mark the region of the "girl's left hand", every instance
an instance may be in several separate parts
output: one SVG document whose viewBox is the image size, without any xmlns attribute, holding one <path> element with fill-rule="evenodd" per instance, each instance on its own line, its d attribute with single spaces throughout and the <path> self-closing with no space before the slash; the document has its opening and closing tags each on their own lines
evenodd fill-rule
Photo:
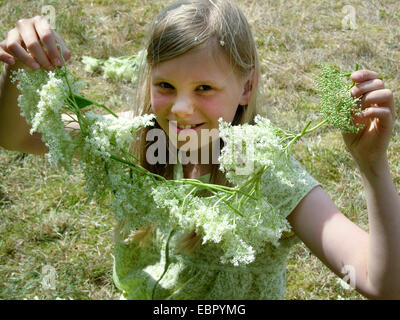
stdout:
<svg viewBox="0 0 400 320">
<path fill-rule="evenodd" d="M 393 128 L 395 115 L 393 94 L 391 90 L 385 89 L 383 81 L 379 79 L 377 73 L 369 70 L 360 70 L 352 73 L 351 78 L 356 84 L 351 91 L 353 97 L 361 98 L 362 112 L 361 116 L 356 116 L 354 120 L 357 123 L 364 124 L 365 128 L 356 134 L 342 134 L 348 149 L 361 169 L 366 168 L 371 169 L 387 162 L 387 151 Z"/>
</svg>

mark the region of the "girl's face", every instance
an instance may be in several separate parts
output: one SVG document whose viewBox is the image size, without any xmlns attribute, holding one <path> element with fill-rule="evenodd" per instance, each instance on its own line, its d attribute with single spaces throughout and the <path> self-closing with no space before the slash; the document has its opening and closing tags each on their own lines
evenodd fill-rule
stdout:
<svg viewBox="0 0 400 320">
<path fill-rule="evenodd" d="M 153 68 L 151 74 L 151 100 L 152 110 L 155 115 L 160 126 L 169 136 L 172 142 L 178 140 L 176 147 L 180 148 L 187 143 L 186 139 L 189 135 L 192 143 L 192 137 L 197 138 L 197 144 L 190 143 L 189 150 L 197 149 L 210 143 L 210 139 L 201 140 L 201 134 L 206 138 L 205 133 L 210 133 L 213 128 L 215 133 L 219 126 L 218 120 L 221 116 L 225 122 L 232 122 L 239 104 L 244 105 L 248 104 L 251 89 L 245 89 L 252 87 L 245 83 L 250 79 L 238 77 L 229 63 L 228 59 L 221 50 L 209 45 L 204 47 L 198 47 L 176 58 L 160 63 Z"/>
</svg>

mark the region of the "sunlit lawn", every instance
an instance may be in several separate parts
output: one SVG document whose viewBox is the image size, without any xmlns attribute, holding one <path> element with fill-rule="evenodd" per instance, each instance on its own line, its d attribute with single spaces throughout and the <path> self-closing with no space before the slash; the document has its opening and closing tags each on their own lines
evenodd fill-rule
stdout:
<svg viewBox="0 0 400 320">
<path fill-rule="evenodd" d="M 71 176 L 54 168 L 44 157 L 22 155 L 0 149 L 0 299 L 119 299 L 119 294 L 112 281 L 113 215 L 105 206 L 89 201 L 84 191 L 84 181 L 79 174 Z M 386 86 L 394 91 L 398 107 L 400 44 L 400 4 L 397 0 L 377 1 L 323 1 L 313 0 L 263 1 L 237 0 L 248 16 L 253 29 L 261 59 L 263 77 L 261 99 L 263 109 L 259 111 L 267 115 L 279 126 L 299 131 L 307 120 L 317 120 L 319 116 L 312 75 L 317 63 L 324 61 L 333 63 L 350 72 L 357 62 L 364 68 L 375 70 L 384 78 Z M 82 54 L 101 58 L 135 54 L 142 46 L 147 24 L 155 13 L 172 1 L 72 0 L 68 1 L 47 1 L 56 11 L 56 29 L 64 38 L 73 54 L 69 68 L 89 84 L 84 91 L 86 95 L 117 110 L 127 110 L 134 105 L 132 85 L 107 80 L 98 75 L 85 74 L 80 61 Z M 301 141 L 295 148 L 295 155 L 309 172 L 320 182 L 343 213 L 362 228 L 368 231 L 368 219 L 360 177 L 350 156 L 346 151 L 339 132 L 326 128 Z M 291 251 L 287 269 L 287 299 L 363 299 L 359 294 L 342 286 L 335 275 L 316 258 L 302 243 Z M 41 14 L 41 1 L 8 0 L 0 2 L 0 34 L 2 39 L 18 19 Z M 400 185 L 400 157 L 399 126 L 397 122 L 389 152 L 392 172 L 398 190 Z M 343 29 L 345 14 L 342 10 L 345 5 L 351 5 L 355 11 L 355 30 Z M 44 271 L 45 266 L 55 269 L 56 287 L 46 289 Z"/>
</svg>

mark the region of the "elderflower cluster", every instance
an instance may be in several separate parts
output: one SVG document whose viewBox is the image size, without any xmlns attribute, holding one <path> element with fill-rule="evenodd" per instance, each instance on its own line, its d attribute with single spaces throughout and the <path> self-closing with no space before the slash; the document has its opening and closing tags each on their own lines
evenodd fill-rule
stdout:
<svg viewBox="0 0 400 320">
<path fill-rule="evenodd" d="M 250 263 L 254 261 L 257 254 L 261 252 L 266 243 L 278 246 L 282 233 L 290 231 L 290 227 L 287 221 L 274 207 L 264 195 L 270 193 L 270 185 L 264 181 L 263 173 L 268 169 L 268 174 L 275 173 L 279 175 L 281 171 L 287 170 L 289 164 L 279 144 L 279 140 L 275 133 L 275 129 L 268 119 L 257 116 L 255 125 L 249 125 L 233 126 L 220 120 L 220 132 L 225 144 L 220 156 L 221 170 L 227 172 L 227 177 L 239 188 L 248 185 L 250 189 L 255 186 L 258 191 L 253 193 L 251 198 L 241 194 L 228 197 L 221 192 L 209 197 L 201 197 L 195 193 L 199 190 L 187 185 L 173 185 L 166 182 L 159 184 L 152 188 L 153 199 L 157 207 L 166 209 L 161 216 L 152 215 L 149 219 L 156 222 L 159 227 L 171 228 L 189 231 L 193 230 L 202 237 L 203 243 L 218 243 L 225 253 L 219 258 L 222 263 L 230 263 L 236 266 Z M 254 161 L 254 167 L 245 175 L 234 172 L 247 161 Z M 242 146 L 243 137 L 254 145 L 241 148 L 236 146 Z M 232 206 L 239 209 L 237 213 Z M 244 187 L 243 192 L 249 192 Z M 253 152 L 244 152 L 249 150 Z"/>
<path fill-rule="evenodd" d="M 321 103 L 321 109 L 324 119 L 326 119 L 329 124 L 345 133 L 351 132 L 356 133 L 363 127 L 359 124 L 355 124 L 353 120 L 354 116 L 359 115 L 361 111 L 361 107 L 358 103 L 359 99 L 352 98 L 350 92 L 351 86 L 343 80 L 343 76 L 337 68 L 326 65 L 321 66 L 322 71 L 321 75 L 317 77 L 317 88 Z"/>
<path fill-rule="evenodd" d="M 149 221 L 156 222 L 159 228 L 183 230 L 189 232 L 193 230 L 202 237 L 203 244 L 210 243 L 218 243 L 225 253 L 219 258 L 222 263 L 231 263 L 236 266 L 250 263 L 254 261 L 257 254 L 261 252 L 266 243 L 278 246 L 282 233 L 290 231 L 290 227 L 286 219 L 277 212 L 264 196 L 255 200 L 247 201 L 242 208 L 242 215 L 234 212 L 227 204 L 220 200 L 224 196 L 220 194 L 212 197 L 201 197 L 190 193 L 190 187 L 178 187 L 167 184 L 161 184 L 152 188 L 152 195 L 157 208 L 168 210 L 155 211 L 148 217 Z M 239 199 L 230 199 L 233 206 L 238 206 Z M 263 185 L 262 190 L 266 191 Z"/>
<path fill-rule="evenodd" d="M 90 196 L 103 194 L 105 190 L 111 190 L 119 195 L 119 206 L 125 201 L 131 211 L 135 202 L 131 201 L 126 201 L 129 191 L 123 188 L 132 186 L 129 180 L 131 179 L 127 167 L 111 158 L 116 156 L 122 159 L 128 154 L 136 134 L 139 129 L 153 124 L 154 119 L 154 115 L 150 115 L 140 116 L 133 119 L 119 118 L 107 118 L 101 115 L 90 112 L 86 112 L 85 117 L 86 133 L 81 144 L 79 160 L 87 181 L 86 190 Z"/>
<path fill-rule="evenodd" d="M 120 118 L 106 118 L 100 115 L 89 112 L 85 115 L 85 121 L 87 125 L 87 133 L 80 151 L 79 161 L 86 180 L 86 192 L 92 197 L 102 198 L 110 190 L 114 198 L 108 203 L 117 221 L 124 220 L 124 225 L 127 232 L 144 228 L 149 221 L 148 217 L 153 214 L 161 217 L 163 213 L 157 208 L 150 192 L 154 182 L 149 176 L 141 174 L 131 169 L 130 165 L 115 161 L 115 157 L 122 159 L 129 159 L 129 152 L 137 132 L 144 127 L 154 125 L 154 115 L 139 116 L 132 119 Z"/>
<path fill-rule="evenodd" d="M 220 136 L 226 145 L 222 150 L 219 159 L 221 166 L 221 170 L 226 173 L 226 177 L 231 183 L 241 186 L 247 181 L 249 176 L 253 176 L 263 168 L 268 167 L 273 167 L 282 162 L 286 162 L 286 160 L 282 155 L 282 148 L 276 128 L 268 119 L 257 115 L 255 118 L 255 125 L 245 124 L 238 126 L 232 126 L 221 119 L 219 120 L 220 132 Z"/>
<path fill-rule="evenodd" d="M 168 209 L 169 216 L 164 216 L 164 227 L 169 227 L 172 225 L 180 229 L 187 231 L 195 230 L 197 233 L 202 235 L 203 244 L 209 242 L 220 243 L 227 233 L 232 232 L 236 227 L 229 211 L 223 206 L 216 204 L 216 197 L 204 197 L 196 196 L 189 186 L 174 186 L 168 183 L 164 183 L 153 187 L 152 192 L 154 200 L 158 207 Z"/>
<path fill-rule="evenodd" d="M 13 81 L 18 81 L 17 87 L 21 92 L 18 101 L 21 111 L 21 115 L 25 117 L 27 121 L 32 127 L 30 133 L 39 132 L 42 134 L 42 139 L 49 148 L 50 152 L 46 155 L 54 164 L 64 167 L 69 170 L 71 169 L 71 161 L 77 147 L 71 136 L 65 129 L 64 121 L 62 121 L 61 114 L 66 111 L 66 101 L 70 94 L 69 89 L 63 75 L 63 71 L 59 69 L 48 73 L 43 70 L 33 71 L 29 71 L 21 69 L 14 73 Z M 81 85 L 76 79 L 71 79 L 71 88 L 74 92 L 78 92 Z"/>
<path fill-rule="evenodd" d="M 113 196 L 110 205 L 118 221 L 123 221 L 125 235 L 143 228 L 149 223 L 155 224 L 162 230 L 177 229 L 187 231 L 194 231 L 202 237 L 204 243 L 218 243 L 223 250 L 221 262 L 239 265 L 252 263 L 267 243 L 277 246 L 283 233 L 290 231 L 290 226 L 277 205 L 271 202 L 286 198 L 286 194 L 276 195 L 271 187 L 280 182 L 292 189 L 291 179 L 286 179 L 284 174 L 291 167 L 279 144 L 275 128 L 268 119 L 257 116 L 254 125 L 245 124 L 238 126 L 233 126 L 220 120 L 220 132 L 225 144 L 220 157 L 221 170 L 226 173 L 227 178 L 235 187 L 226 192 L 216 186 L 198 183 L 193 185 L 188 181 L 177 181 L 156 178 L 145 169 L 138 166 L 129 151 L 138 131 L 144 127 L 154 125 L 154 115 L 146 115 L 129 120 L 103 116 L 89 112 L 82 114 L 79 110 L 66 107 L 67 110 L 77 112 L 81 131 L 72 137 L 63 125 L 61 114 L 70 95 L 65 82 L 65 74 L 50 73 L 46 75 L 41 72 L 23 72 L 18 75 L 19 85 L 22 95 L 19 102 L 24 114 L 38 131 L 42 133 L 50 148 L 51 160 L 57 164 L 69 168 L 72 155 L 78 154 L 79 163 L 86 179 L 86 190 L 90 197 L 102 199 L 111 192 Z M 201 196 L 202 189 L 212 191 L 213 196 Z M 294 179 L 301 183 L 302 176 Z"/>
<path fill-rule="evenodd" d="M 82 59 L 82 63 L 85 65 L 84 70 L 89 73 L 92 73 L 101 71 L 101 67 L 104 63 L 104 61 L 100 59 L 98 59 L 88 56 L 83 56 Z"/>
<path fill-rule="evenodd" d="M 111 57 L 106 60 L 92 58 L 92 57 L 85 56 L 82 58 L 82 62 L 85 66 L 85 71 L 92 73 L 102 71 L 105 78 L 110 78 L 116 80 L 120 80 L 134 83 L 137 79 L 140 67 L 144 62 L 146 50 L 141 50 L 137 55 L 120 57 Z"/>
<path fill-rule="evenodd" d="M 134 60 L 128 57 L 128 58 L 123 57 L 123 58 L 114 57 L 110 57 L 104 64 L 103 69 L 105 78 L 108 78 L 130 82 L 135 82 L 135 75 L 137 66 Z"/>
<path fill-rule="evenodd" d="M 154 115 L 146 115 L 132 119 L 122 118 L 107 118 L 101 115 L 90 112 L 85 113 L 85 119 L 88 127 L 86 139 L 87 145 L 94 149 L 93 153 L 98 153 L 104 157 L 110 157 L 110 154 L 120 155 L 128 152 L 132 145 L 134 139 L 134 135 L 140 128 L 153 125 Z"/>
</svg>

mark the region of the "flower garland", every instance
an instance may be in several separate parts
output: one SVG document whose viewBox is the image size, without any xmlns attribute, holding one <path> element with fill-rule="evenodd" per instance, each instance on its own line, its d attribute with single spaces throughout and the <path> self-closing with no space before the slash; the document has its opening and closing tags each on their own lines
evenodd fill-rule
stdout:
<svg viewBox="0 0 400 320">
<path fill-rule="evenodd" d="M 109 204 L 117 219 L 126 221 L 127 232 L 145 228 L 148 223 L 156 223 L 159 228 L 167 231 L 171 229 L 189 231 L 193 230 L 202 237 L 203 243 L 219 243 L 224 252 L 221 258 L 221 263 L 231 263 L 236 266 L 251 263 L 267 242 L 278 247 L 282 233 L 290 231 L 290 225 L 263 196 L 265 189 L 262 184 L 262 176 L 268 170 L 284 170 L 291 167 L 286 152 L 294 142 L 290 141 L 282 147 L 282 141 L 287 140 L 289 136 L 271 123 L 268 119 L 256 116 L 254 125 L 233 126 L 220 120 L 220 136 L 226 142 L 219 158 L 220 168 L 227 178 L 235 187 L 222 186 L 204 183 L 196 179 L 168 180 L 161 176 L 152 173 L 140 166 L 140 161 L 129 151 L 140 129 L 154 125 L 154 115 L 139 116 L 129 120 L 121 119 L 105 106 L 79 95 L 80 82 L 64 67 L 48 73 L 42 69 L 37 71 L 18 70 L 13 77 L 21 93 L 18 99 L 21 113 L 32 127 L 31 133 L 40 131 L 43 140 L 49 148 L 48 159 L 58 166 L 73 172 L 72 159 L 77 154 L 80 167 L 86 179 L 86 190 L 90 197 L 101 199 L 111 192 L 114 198 Z M 105 109 L 114 116 L 110 118 L 90 112 L 85 113 L 81 110 L 90 105 L 94 105 Z M 80 130 L 72 131 L 66 128 L 72 122 L 78 123 Z M 197 194 L 201 190 L 208 190 L 212 195 L 208 197 L 202 197 Z M 301 134 L 312 132 L 306 128 Z M 297 140 L 299 135 L 290 134 Z M 70 118 L 66 122 L 63 114 Z"/>
</svg>

